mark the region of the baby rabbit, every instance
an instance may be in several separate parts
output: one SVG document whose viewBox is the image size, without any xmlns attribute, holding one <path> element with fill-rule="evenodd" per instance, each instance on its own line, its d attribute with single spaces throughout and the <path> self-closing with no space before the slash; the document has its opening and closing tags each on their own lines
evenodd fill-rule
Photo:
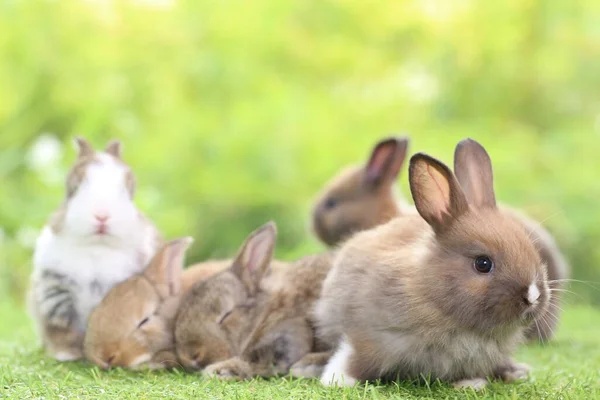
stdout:
<svg viewBox="0 0 600 400">
<path fill-rule="evenodd" d="M 89 314 L 111 287 L 142 270 L 160 243 L 160 236 L 156 229 L 136 208 L 133 202 L 135 179 L 131 170 L 121 158 L 121 144 L 117 141 L 110 142 L 104 152 L 96 152 L 84 138 L 76 138 L 79 155 L 67 178 L 65 201 L 43 229 L 36 243 L 34 255 L 34 265 L 28 297 L 31 313 L 36 323 L 43 345 L 51 356 L 61 361 L 74 360 L 82 357 L 82 343 Z"/>
<path fill-rule="evenodd" d="M 481 181 L 472 188 L 477 202 L 469 201 L 456 178 L 445 164 L 420 152 L 410 159 L 409 178 L 412 196 L 421 218 L 410 216 L 400 217 L 374 229 L 356 234 L 340 249 L 333 268 L 323 286 L 322 297 L 315 310 L 321 337 L 331 343 L 340 342 L 336 352 L 327 365 L 321 379 L 322 384 L 352 385 L 357 381 L 385 378 L 417 379 L 424 376 L 453 383 L 455 387 L 483 388 L 487 383 L 487 377 L 497 377 L 510 381 L 526 376 L 529 368 L 515 363 L 509 358 L 513 348 L 522 339 L 525 329 L 538 320 L 547 307 L 550 295 L 546 279 L 546 269 L 527 232 L 523 226 L 497 209 L 492 183 L 491 166 L 480 165 Z"/>
<path fill-rule="evenodd" d="M 319 196 L 313 211 L 313 228 L 319 238 L 327 245 L 334 246 L 341 242 L 355 232 L 371 228 L 388 221 L 394 217 L 409 212 L 415 213 L 396 196 L 396 190 L 395 182 L 406 157 L 408 145 L 408 138 L 391 137 L 380 141 L 374 148 L 366 165 L 348 167 L 338 174 L 327 186 Z"/>
<path fill-rule="evenodd" d="M 561 283 L 569 274 L 569 268 L 567 263 L 555 242 L 554 238 L 538 223 L 527 216 L 515 210 L 505 206 L 500 206 L 500 210 L 507 216 L 523 224 L 539 253 L 542 260 L 546 265 L 547 269 L 549 286 L 552 294 L 550 298 L 548 309 L 542 314 L 538 324 L 533 324 L 526 332 L 527 338 L 533 339 L 537 338 L 542 341 L 548 341 L 552 337 L 557 325 L 560 312 L 560 291 Z M 484 147 L 476 141 L 471 139 L 465 139 L 456 146 L 454 158 L 454 171 L 467 197 L 471 203 L 478 204 L 482 201 L 476 188 L 484 183 L 484 178 L 488 176 L 492 178 L 491 161 Z"/>
<path fill-rule="evenodd" d="M 216 261 L 200 263 L 183 271 L 183 263 L 186 250 L 192 241 L 192 238 L 182 238 L 168 242 L 159 250 L 144 271 L 113 287 L 102 301 L 91 313 L 84 344 L 86 358 L 102 368 L 116 367 L 137 368 L 147 365 L 151 368 L 174 367 L 178 365 L 173 350 L 173 322 L 179 302 L 180 295 L 189 289 L 194 282 L 205 279 L 229 266 L 230 261 Z"/>
<path fill-rule="evenodd" d="M 325 190 L 313 214 L 315 230 L 320 238 L 329 245 L 336 245 L 354 232 L 375 227 L 397 216 L 415 214 L 412 208 L 395 204 L 395 200 L 393 195 L 396 176 L 405 158 L 407 139 L 392 139 L 385 139 L 376 146 L 369 162 L 367 169 L 379 158 L 383 158 L 382 153 L 389 157 L 388 166 L 393 165 L 399 169 L 392 169 L 396 174 L 391 174 L 385 168 L 371 167 L 373 171 L 388 172 L 385 190 L 369 191 L 363 181 L 356 177 L 364 170 L 352 169 L 352 173 L 342 172 Z M 552 289 L 560 289 L 559 281 L 569 277 L 569 267 L 550 233 L 541 225 L 524 214 L 500 204 L 499 209 L 509 217 L 522 224 L 532 237 L 543 261 L 547 265 L 549 282 Z M 470 139 L 466 139 L 456 146 L 454 168 L 459 183 L 463 186 L 467 196 L 471 196 L 470 188 L 478 185 L 477 176 L 480 168 L 491 163 L 478 164 L 478 158 L 490 158 L 481 145 Z M 532 325 L 526 335 L 528 339 L 537 339 L 543 342 L 551 339 L 558 323 L 560 297 L 559 290 L 553 290 L 553 295 L 548 310 L 540 320 L 538 326 Z M 346 199 L 341 202 L 334 199 Z"/>
<path fill-rule="evenodd" d="M 191 369 L 203 369 L 206 374 L 224 379 L 243 379 L 258 376 L 267 377 L 287 373 L 294 364 L 298 375 L 318 376 L 330 354 L 315 341 L 310 312 L 321 290 L 321 284 L 330 268 L 332 260 L 330 255 L 307 257 L 289 266 L 271 261 L 276 238 L 276 228 L 274 223 L 268 223 L 250 234 L 229 269 L 207 280 L 196 283 L 183 298 L 175 322 L 175 345 L 177 354 L 182 364 Z"/>
</svg>

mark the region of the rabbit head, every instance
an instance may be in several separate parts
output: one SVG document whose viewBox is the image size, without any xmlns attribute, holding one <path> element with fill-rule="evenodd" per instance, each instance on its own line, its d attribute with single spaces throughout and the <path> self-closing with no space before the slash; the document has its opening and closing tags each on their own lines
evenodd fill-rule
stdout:
<svg viewBox="0 0 600 400">
<path fill-rule="evenodd" d="M 319 238 L 329 246 L 333 246 L 341 242 L 355 232 L 371 228 L 382 223 L 386 222 L 400 213 L 394 189 L 394 184 L 406 157 L 408 142 L 407 138 L 392 137 L 383 140 L 376 144 L 366 165 L 346 168 L 329 183 L 319 196 L 313 209 L 313 228 Z"/>
<path fill-rule="evenodd" d="M 260 281 L 269 271 L 276 238 L 276 225 L 271 222 L 258 229 L 249 235 L 229 269 L 205 281 L 196 283 L 183 297 L 176 317 L 174 334 L 176 353 L 183 366 L 192 369 L 199 369 L 211 364 L 240 354 L 243 350 L 243 344 L 252 331 L 256 318 L 267 295 L 260 287 Z"/>
<path fill-rule="evenodd" d="M 113 239 L 128 240 L 132 229 L 139 221 L 139 213 L 134 204 L 133 199 L 135 191 L 135 178 L 131 168 L 121 159 L 122 147 L 118 140 L 111 141 L 102 153 L 95 151 L 88 141 L 78 136 L 75 141 L 79 153 L 75 163 L 68 174 L 66 182 L 66 197 L 59 211 L 54 215 L 50 224 L 55 233 L 59 233 L 71 236 L 87 242 L 101 242 Z"/>
<path fill-rule="evenodd" d="M 456 147 L 454 157 L 454 170 L 457 178 L 470 202 L 477 204 L 483 202 L 476 188 L 482 185 L 481 178 L 492 174 L 489 169 L 491 162 L 488 154 L 483 146 L 473 139 L 463 139 Z M 556 288 L 569 274 L 569 266 L 551 234 L 539 223 L 522 213 L 507 207 L 500 207 L 503 213 L 521 224 L 529 232 L 542 260 L 546 265 L 550 287 Z M 528 332 L 529 338 L 537 338 L 542 341 L 546 341 L 551 338 L 555 330 L 560 312 L 559 302 L 560 298 L 560 290 L 552 290 L 548 311 L 543 315 L 541 324 L 534 324 Z M 483 172 L 482 168 L 489 168 Z"/>
<path fill-rule="evenodd" d="M 155 355 L 173 350 L 173 340 L 172 336 L 173 322 L 177 309 L 182 288 L 182 275 L 185 252 L 192 241 L 192 238 L 181 238 L 167 243 L 156 254 L 142 273 L 134 276 L 112 288 L 103 300 L 93 311 L 88 321 L 88 327 L 84 342 L 84 351 L 86 358 L 102 368 L 119 367 L 135 368 L 143 365 L 158 366 L 153 364 Z M 174 360 L 159 360 L 159 362 L 169 362 Z"/>
<path fill-rule="evenodd" d="M 449 168 L 438 160 L 421 153 L 412 157 L 409 169 L 410 188 L 418 212 L 431 227 L 434 233 L 425 266 L 420 269 L 420 274 L 416 279 L 416 286 L 445 314 L 451 316 L 458 325 L 487 334 L 494 332 L 508 332 L 513 328 L 529 325 L 548 306 L 549 294 L 545 267 L 530 237 L 521 224 L 503 214 L 497 207 L 494 193 L 492 167 L 489 157 L 477 157 L 477 167 L 471 170 L 474 175 L 465 184 L 467 195 Z"/>
</svg>

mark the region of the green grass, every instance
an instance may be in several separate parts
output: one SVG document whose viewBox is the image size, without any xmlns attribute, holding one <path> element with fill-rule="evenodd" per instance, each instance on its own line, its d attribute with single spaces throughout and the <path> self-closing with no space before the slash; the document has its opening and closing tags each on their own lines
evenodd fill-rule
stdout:
<svg viewBox="0 0 600 400">
<path fill-rule="evenodd" d="M 22 309 L 11 303 L 0 303 L 0 398 L 28 399 L 77 398 L 124 399 L 201 398 L 268 399 L 343 398 L 347 399 L 370 398 L 393 398 L 402 399 L 425 398 L 437 399 L 444 398 L 577 399 L 600 399 L 600 310 L 585 306 L 572 306 L 567 308 L 558 336 L 554 342 L 545 346 L 533 345 L 521 348 L 516 357 L 519 361 L 528 363 L 534 368 L 530 380 L 514 384 L 493 383 L 484 393 L 477 394 L 471 391 L 457 392 L 446 385 L 436 382 L 428 385 L 405 382 L 391 385 L 368 385 L 345 389 L 322 388 L 317 381 L 285 378 L 266 380 L 259 379 L 247 382 L 225 382 L 204 379 L 199 376 L 178 371 L 172 372 L 135 372 L 119 370 L 102 371 L 85 363 L 58 363 L 46 357 L 37 346 L 31 324 Z"/>
</svg>

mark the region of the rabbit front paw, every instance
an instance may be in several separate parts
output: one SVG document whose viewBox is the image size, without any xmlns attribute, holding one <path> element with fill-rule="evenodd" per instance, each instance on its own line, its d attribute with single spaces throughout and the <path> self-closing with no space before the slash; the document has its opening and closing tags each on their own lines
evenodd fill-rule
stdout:
<svg viewBox="0 0 600 400">
<path fill-rule="evenodd" d="M 495 375 L 499 378 L 508 383 L 523 379 L 527 379 L 529 375 L 530 368 L 527 364 L 517 363 L 510 361 L 507 364 L 497 369 Z"/>
<path fill-rule="evenodd" d="M 70 351 L 64 351 L 66 350 L 55 352 L 56 353 L 51 353 L 51 356 L 55 359 L 60 362 L 67 362 L 79 360 L 83 358 L 83 356 L 82 352 L 78 349 L 73 349 Z"/>
<path fill-rule="evenodd" d="M 451 385 L 456 389 L 471 389 L 477 391 L 484 390 L 488 383 L 488 380 L 483 378 L 473 378 L 471 379 L 467 379 L 455 382 Z"/>
<path fill-rule="evenodd" d="M 332 355 L 332 352 L 323 352 L 319 353 L 309 353 L 291 366 L 290 373 L 293 377 L 301 378 L 299 377 L 308 378 L 317 378 L 321 376 L 328 361 Z"/>
<path fill-rule="evenodd" d="M 224 380 L 241 380 L 251 376 L 248 364 L 238 358 L 233 358 L 228 360 L 209 365 L 203 370 L 203 374 L 208 377 L 212 377 Z"/>
<path fill-rule="evenodd" d="M 317 378 L 321 376 L 324 369 L 324 365 L 309 364 L 305 364 L 300 362 L 296 362 L 290 369 L 291 376 L 298 378 Z"/>
</svg>

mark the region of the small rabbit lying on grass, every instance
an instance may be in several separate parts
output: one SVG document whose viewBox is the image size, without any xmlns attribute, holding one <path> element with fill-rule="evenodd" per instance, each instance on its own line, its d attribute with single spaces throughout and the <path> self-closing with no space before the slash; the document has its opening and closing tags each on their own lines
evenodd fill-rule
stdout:
<svg viewBox="0 0 600 400">
<path fill-rule="evenodd" d="M 156 368 L 175 367 L 179 364 L 174 354 L 173 337 L 173 323 L 178 307 L 180 298 L 194 283 L 208 278 L 229 266 L 230 260 L 221 260 L 196 264 L 184 270 L 183 267 L 186 250 L 192 241 L 192 238 L 181 238 L 169 242 L 162 247 L 144 270 L 112 288 L 102 301 L 91 314 L 85 339 L 85 357 L 102 368 L 116 367 L 135 368 L 145 367 Z"/>
<path fill-rule="evenodd" d="M 318 376 L 330 355 L 330 349 L 315 339 L 311 314 L 312 308 L 320 293 L 322 283 L 331 266 L 332 256 L 328 254 L 306 257 L 289 265 L 271 263 L 276 236 L 275 224 L 269 223 L 249 235 L 229 269 L 206 280 L 195 284 L 182 300 L 175 324 L 175 342 L 177 355 L 184 366 L 190 369 L 203 369 L 205 374 L 225 379 L 243 379 L 257 376 L 268 377 L 288 373 L 292 368 L 292 373 L 301 376 Z"/>
</svg>

